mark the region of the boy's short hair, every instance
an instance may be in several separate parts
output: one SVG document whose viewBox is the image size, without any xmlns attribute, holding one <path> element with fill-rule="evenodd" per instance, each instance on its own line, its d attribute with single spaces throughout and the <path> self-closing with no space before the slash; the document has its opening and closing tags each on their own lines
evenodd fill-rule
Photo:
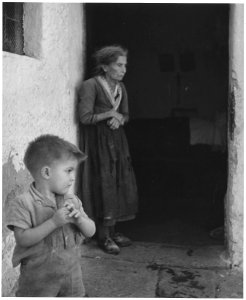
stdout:
<svg viewBox="0 0 246 300">
<path fill-rule="evenodd" d="M 64 155 L 70 158 L 72 157 L 78 160 L 78 162 L 84 161 L 87 157 L 83 152 L 78 149 L 75 145 L 57 136 L 48 134 L 46 135 L 41 135 L 31 142 L 29 144 L 26 150 L 24 157 L 24 162 L 27 168 L 32 175 L 35 175 L 37 171 L 41 168 L 46 165 L 50 165 L 53 161 L 61 159 Z"/>
</svg>

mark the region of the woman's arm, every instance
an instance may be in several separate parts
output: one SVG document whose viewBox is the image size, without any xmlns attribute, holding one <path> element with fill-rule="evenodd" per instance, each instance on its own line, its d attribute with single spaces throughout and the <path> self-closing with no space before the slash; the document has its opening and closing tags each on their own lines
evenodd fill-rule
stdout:
<svg viewBox="0 0 246 300">
<path fill-rule="evenodd" d="M 88 80 L 88 81 L 83 82 L 80 88 L 79 93 L 79 108 L 78 106 L 79 112 L 79 117 L 82 124 L 95 124 L 97 121 L 97 117 L 94 113 L 94 108 L 96 96 L 96 89 L 95 84 L 92 80 Z"/>
<path fill-rule="evenodd" d="M 79 117 L 82 124 L 95 124 L 98 122 L 114 117 L 119 120 L 120 123 L 123 123 L 124 119 L 123 115 L 122 114 L 117 112 L 113 109 L 110 110 L 102 113 L 96 114 L 94 112 L 95 101 L 97 94 L 95 81 L 92 78 L 91 80 L 85 81 L 82 85 L 79 92 L 79 99 L 80 97 L 79 106 Z"/>
<path fill-rule="evenodd" d="M 115 111 L 111 110 L 103 113 L 96 114 L 96 122 L 99 122 L 110 118 L 113 117 Z"/>
<path fill-rule="evenodd" d="M 122 114 L 123 118 L 123 124 L 127 123 L 129 120 L 129 112 L 128 99 L 128 95 L 124 84 L 122 83 L 124 82 L 121 82 L 122 94 L 122 100 L 119 108 L 119 112 Z"/>
<path fill-rule="evenodd" d="M 94 111 L 95 101 L 97 94 L 96 85 L 95 80 L 91 79 L 84 82 L 83 83 L 79 91 L 79 117 L 82 124 L 94 124 L 101 121 L 105 120 L 113 116 L 113 112 L 112 111 L 108 111 L 103 113 L 95 114 Z"/>
</svg>

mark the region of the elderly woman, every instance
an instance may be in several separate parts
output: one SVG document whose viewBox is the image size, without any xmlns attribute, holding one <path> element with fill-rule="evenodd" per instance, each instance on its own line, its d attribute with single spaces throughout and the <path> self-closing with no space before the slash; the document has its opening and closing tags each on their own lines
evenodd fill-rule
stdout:
<svg viewBox="0 0 246 300">
<path fill-rule="evenodd" d="M 134 218 L 137 212 L 137 205 L 138 199 L 136 182 L 134 173 L 131 162 L 128 145 L 123 126 L 129 121 L 128 101 L 127 92 L 122 80 L 126 72 L 127 58 L 127 50 L 119 46 L 107 46 L 97 51 L 94 56 L 96 65 L 95 72 L 95 76 L 83 82 L 79 92 L 80 143 L 81 150 L 89 156 L 82 167 L 81 196 L 86 212 L 95 220 L 97 227 L 97 235 L 98 245 L 106 252 L 112 254 L 118 254 L 120 251 L 120 247 L 131 245 L 131 240 L 125 236 L 115 231 L 116 222 L 130 220 Z"/>
</svg>

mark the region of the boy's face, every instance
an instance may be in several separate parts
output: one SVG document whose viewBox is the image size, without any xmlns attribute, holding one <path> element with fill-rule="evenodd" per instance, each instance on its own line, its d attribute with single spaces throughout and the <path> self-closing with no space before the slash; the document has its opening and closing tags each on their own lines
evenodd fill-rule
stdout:
<svg viewBox="0 0 246 300">
<path fill-rule="evenodd" d="M 50 168 L 50 180 L 49 178 L 50 186 L 50 191 L 57 194 L 62 195 L 66 194 L 69 190 L 73 183 L 75 179 L 76 170 L 78 165 L 78 163 L 77 159 L 73 158 L 62 158 L 64 159 L 57 160 L 53 162 Z"/>
</svg>

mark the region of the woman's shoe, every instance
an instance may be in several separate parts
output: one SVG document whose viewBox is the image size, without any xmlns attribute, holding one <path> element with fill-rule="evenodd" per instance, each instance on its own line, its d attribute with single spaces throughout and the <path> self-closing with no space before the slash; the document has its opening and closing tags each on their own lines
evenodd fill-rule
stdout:
<svg viewBox="0 0 246 300">
<path fill-rule="evenodd" d="M 99 241 L 98 244 L 100 247 L 101 248 L 107 253 L 116 255 L 120 253 L 120 249 L 117 245 L 111 238 L 108 237 L 104 239 Z"/>
<path fill-rule="evenodd" d="M 132 245 L 132 241 L 127 237 L 120 233 L 115 233 L 112 239 L 113 239 L 114 242 L 120 247 L 126 247 Z"/>
</svg>

